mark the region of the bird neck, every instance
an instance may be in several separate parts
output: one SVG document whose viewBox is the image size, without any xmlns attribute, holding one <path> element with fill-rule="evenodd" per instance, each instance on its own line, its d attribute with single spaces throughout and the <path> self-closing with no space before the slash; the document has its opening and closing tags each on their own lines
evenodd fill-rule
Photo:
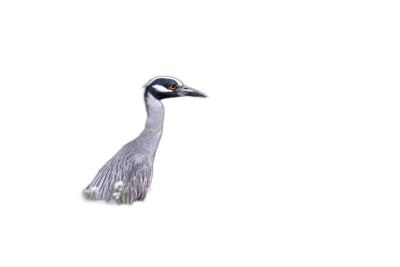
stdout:
<svg viewBox="0 0 400 267">
<path fill-rule="evenodd" d="M 148 117 L 146 123 L 145 129 L 138 138 L 139 142 L 138 143 L 143 145 L 143 149 L 148 151 L 151 153 L 155 153 L 156 150 L 161 137 L 162 131 L 163 122 L 164 114 L 164 109 L 162 103 L 157 99 L 150 93 L 146 91 L 145 96 L 145 100 Z"/>
</svg>

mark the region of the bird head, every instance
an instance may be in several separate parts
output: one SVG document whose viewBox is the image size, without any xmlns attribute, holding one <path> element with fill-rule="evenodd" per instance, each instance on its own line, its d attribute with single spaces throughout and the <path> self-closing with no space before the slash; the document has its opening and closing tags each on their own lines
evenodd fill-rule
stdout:
<svg viewBox="0 0 400 267">
<path fill-rule="evenodd" d="M 166 98 L 186 96 L 203 97 L 207 97 L 204 93 L 189 87 L 185 85 L 179 80 L 175 78 L 171 77 L 156 77 L 149 82 L 146 86 L 146 91 L 152 94 L 156 99 L 160 100 Z"/>
</svg>

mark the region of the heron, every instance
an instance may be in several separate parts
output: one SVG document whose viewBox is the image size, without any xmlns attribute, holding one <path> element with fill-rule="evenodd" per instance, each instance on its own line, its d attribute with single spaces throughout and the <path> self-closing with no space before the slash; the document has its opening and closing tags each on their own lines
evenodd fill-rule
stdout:
<svg viewBox="0 0 400 267">
<path fill-rule="evenodd" d="M 187 96 L 200 97 L 207 97 L 204 93 L 184 85 L 178 78 L 164 76 L 166 77 L 157 77 L 149 81 L 145 87 L 144 98 L 148 117 L 143 131 L 137 138 L 123 146 L 98 172 L 93 181 L 82 191 L 85 197 L 92 200 L 103 200 L 108 201 L 115 199 L 119 204 L 126 203 L 132 204 L 133 202 L 144 199 L 152 180 L 152 175 L 153 163 L 156 151 L 161 138 L 163 125 L 164 113 L 164 109 L 160 100 L 168 98 Z"/>
</svg>

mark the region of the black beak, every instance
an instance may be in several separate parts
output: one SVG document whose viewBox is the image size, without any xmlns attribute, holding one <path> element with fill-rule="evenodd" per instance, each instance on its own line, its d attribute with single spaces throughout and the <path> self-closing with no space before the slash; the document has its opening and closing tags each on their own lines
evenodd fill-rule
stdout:
<svg viewBox="0 0 400 267">
<path fill-rule="evenodd" d="M 208 96 L 199 91 L 189 87 L 185 85 L 183 85 L 180 89 L 180 94 L 183 96 L 187 96 L 202 97 L 206 97 Z"/>
</svg>

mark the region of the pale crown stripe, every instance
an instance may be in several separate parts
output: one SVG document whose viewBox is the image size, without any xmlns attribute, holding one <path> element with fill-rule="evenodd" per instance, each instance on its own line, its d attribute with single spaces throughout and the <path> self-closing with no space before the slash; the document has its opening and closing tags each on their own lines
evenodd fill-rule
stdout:
<svg viewBox="0 0 400 267">
<path fill-rule="evenodd" d="M 179 80 L 175 78 L 167 76 L 159 76 L 161 77 L 156 77 L 150 81 L 147 85 L 147 86 L 153 82 L 155 80 L 160 78 L 171 79 L 175 81 L 176 81 L 176 82 L 179 86 L 180 87 L 184 84 Z"/>
</svg>

